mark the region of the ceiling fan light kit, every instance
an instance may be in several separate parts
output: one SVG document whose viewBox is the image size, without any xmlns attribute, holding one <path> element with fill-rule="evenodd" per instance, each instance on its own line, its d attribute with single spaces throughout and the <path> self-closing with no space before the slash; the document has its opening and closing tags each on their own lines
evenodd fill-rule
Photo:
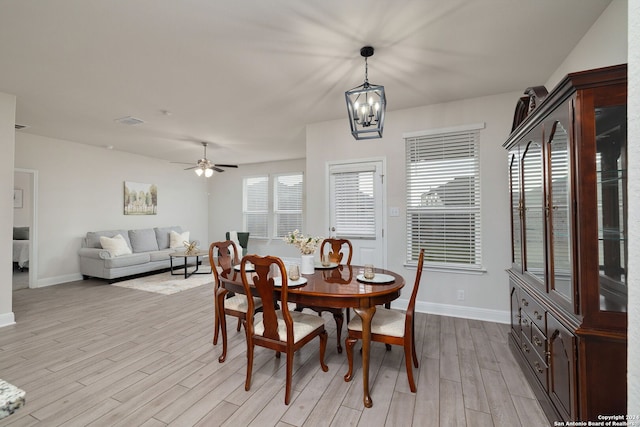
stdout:
<svg viewBox="0 0 640 427">
<path fill-rule="evenodd" d="M 367 58 L 373 56 L 374 52 L 374 48 L 370 46 L 365 46 L 360 49 L 361 56 L 365 58 L 365 79 L 363 84 L 345 92 L 345 96 L 349 117 L 349 121 L 352 134 L 356 140 L 367 139 L 381 138 L 383 133 L 384 119 L 386 107 L 386 99 L 384 86 L 371 84 L 368 80 L 368 65 Z"/>
</svg>

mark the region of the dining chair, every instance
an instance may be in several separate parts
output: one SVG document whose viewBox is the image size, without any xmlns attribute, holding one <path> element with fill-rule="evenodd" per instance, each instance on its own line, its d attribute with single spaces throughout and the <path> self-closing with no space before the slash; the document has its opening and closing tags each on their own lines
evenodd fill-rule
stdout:
<svg viewBox="0 0 640 427">
<path fill-rule="evenodd" d="M 220 320 L 221 316 L 230 315 L 238 318 L 237 331 L 240 331 L 242 320 L 246 318 L 248 307 L 247 299 L 246 295 L 238 294 L 231 294 L 222 287 L 220 283 L 220 274 L 239 274 L 234 271 L 234 265 L 239 264 L 238 251 L 234 242 L 230 240 L 211 243 L 209 250 L 209 259 L 214 280 L 214 330 L 213 345 L 217 345 L 220 330 L 221 330 Z M 260 311 L 262 308 L 262 301 L 258 298 L 253 298 L 253 311 Z M 226 346 L 223 344 L 223 352 L 219 359 L 220 363 L 226 359 Z M 221 332 L 226 335 L 226 329 Z M 214 256 L 217 249 L 217 257 Z"/>
<path fill-rule="evenodd" d="M 329 261 L 337 264 L 350 266 L 353 254 L 353 248 L 351 242 L 346 239 L 325 238 L 320 245 L 320 257 L 327 253 L 329 257 Z M 330 312 L 333 316 L 336 324 L 337 346 L 338 353 L 342 353 L 341 337 L 342 333 L 342 329 L 344 322 L 344 316 L 342 308 L 316 306 L 312 306 L 297 304 L 296 311 L 300 311 L 306 307 L 316 312 L 321 316 L 323 311 Z M 347 308 L 347 324 L 350 319 L 350 312 Z M 346 254 L 346 262 L 342 262 Z"/>
<path fill-rule="evenodd" d="M 320 364 L 323 371 L 327 373 L 328 367 L 324 361 L 327 339 L 324 321 L 321 317 L 296 311 L 290 312 L 288 306 L 288 292 L 289 284 L 284 264 L 280 258 L 271 256 L 246 255 L 241 262 L 241 275 L 246 295 L 257 294 L 263 302 L 262 318 L 256 322 L 251 298 L 247 299 L 249 307 L 246 318 L 244 322 L 247 339 L 247 372 L 245 386 L 245 390 L 250 390 L 253 361 L 254 346 L 258 345 L 276 351 L 276 357 L 280 357 L 281 352 L 286 353 L 286 373 L 285 404 L 289 404 L 291 393 L 291 385 L 294 353 L 318 335 L 320 342 Z M 246 276 L 246 263 L 252 263 L 256 273 L 252 276 Z M 276 309 L 276 281 L 280 292 L 280 309 Z"/>
<path fill-rule="evenodd" d="M 404 349 L 406 367 L 408 380 L 411 392 L 417 392 L 411 365 L 412 360 L 415 367 L 419 366 L 415 348 L 414 323 L 415 302 L 421 278 L 425 250 L 421 248 L 418 262 L 414 286 L 406 313 L 400 311 L 380 307 L 376 309 L 371 321 L 371 341 L 379 342 L 387 344 L 402 345 Z M 353 348 L 358 339 L 362 339 L 362 319 L 358 316 L 349 322 L 347 326 L 348 336 L 345 342 L 348 361 L 348 371 L 344 378 L 347 382 L 351 380 L 353 375 Z"/>
<path fill-rule="evenodd" d="M 320 253 L 321 257 L 325 253 L 327 246 L 329 249 L 328 253 L 330 262 L 335 262 L 339 264 L 343 264 L 342 260 L 344 256 L 346 250 L 347 255 L 347 259 L 345 264 L 350 266 L 353 254 L 353 248 L 351 242 L 347 239 L 325 238 L 321 244 L 320 249 Z"/>
</svg>

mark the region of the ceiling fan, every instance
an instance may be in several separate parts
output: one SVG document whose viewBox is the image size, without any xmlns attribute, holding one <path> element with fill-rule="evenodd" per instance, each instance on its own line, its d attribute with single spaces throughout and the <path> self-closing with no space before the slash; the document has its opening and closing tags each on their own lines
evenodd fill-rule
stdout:
<svg viewBox="0 0 640 427">
<path fill-rule="evenodd" d="M 214 164 L 211 160 L 207 159 L 206 152 L 208 144 L 207 142 L 202 142 L 204 149 L 204 156 L 196 162 L 196 165 L 184 169 L 187 170 L 195 169 L 195 173 L 199 176 L 205 175 L 207 178 L 213 175 L 213 171 L 224 172 L 224 169 L 220 168 L 238 168 L 238 165 L 224 164 Z M 174 163 L 190 164 L 191 163 L 175 162 L 171 162 Z"/>
</svg>

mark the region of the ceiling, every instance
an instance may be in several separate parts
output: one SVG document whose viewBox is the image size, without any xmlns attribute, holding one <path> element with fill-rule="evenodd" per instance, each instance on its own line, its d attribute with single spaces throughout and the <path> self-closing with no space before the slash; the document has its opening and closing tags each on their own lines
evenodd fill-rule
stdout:
<svg viewBox="0 0 640 427">
<path fill-rule="evenodd" d="M 372 45 L 376 52 L 369 60 L 369 82 L 385 86 L 389 111 L 524 89 L 545 82 L 604 10 L 611 0 L 281 0 L 269 1 L 247 0 L 7 0 L 0 2 L 0 91 L 17 95 L 16 123 L 28 126 L 25 132 L 169 160 L 194 163 L 202 154 L 201 140 L 209 143 L 208 157 L 217 163 L 248 163 L 305 157 L 305 124 L 337 119 L 344 120 L 344 133 L 349 133 L 344 92 L 364 81 L 364 61 L 358 52 L 362 46 Z M 138 125 L 124 125 L 115 119 L 130 116 L 144 121 Z"/>
</svg>

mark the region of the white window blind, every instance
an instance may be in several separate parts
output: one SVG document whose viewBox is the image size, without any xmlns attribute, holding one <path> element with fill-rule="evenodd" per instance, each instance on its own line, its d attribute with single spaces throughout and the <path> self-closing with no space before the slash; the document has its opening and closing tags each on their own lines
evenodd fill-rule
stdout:
<svg viewBox="0 0 640 427">
<path fill-rule="evenodd" d="M 249 232 L 252 237 L 268 237 L 268 219 L 269 215 L 268 196 L 268 176 L 261 176 L 257 177 L 247 177 L 243 179 L 243 205 L 244 229 Z"/>
<path fill-rule="evenodd" d="M 299 173 L 295 174 L 281 175 L 274 176 L 274 233 L 275 237 L 283 237 L 287 234 L 297 229 L 302 231 L 303 209 L 303 175 Z"/>
<path fill-rule="evenodd" d="M 333 222 L 335 229 L 335 235 L 339 237 L 366 238 L 375 238 L 376 234 L 374 188 L 375 168 L 347 168 L 340 166 L 334 166 L 330 170 L 333 199 Z"/>
<path fill-rule="evenodd" d="M 405 136 L 406 151 L 407 209 L 407 263 L 416 263 L 421 248 L 425 248 L 425 262 L 436 266 L 470 268 L 481 268 L 480 192 L 479 155 L 479 134 L 480 124 L 463 128 L 431 132 L 427 134 Z"/>
</svg>

